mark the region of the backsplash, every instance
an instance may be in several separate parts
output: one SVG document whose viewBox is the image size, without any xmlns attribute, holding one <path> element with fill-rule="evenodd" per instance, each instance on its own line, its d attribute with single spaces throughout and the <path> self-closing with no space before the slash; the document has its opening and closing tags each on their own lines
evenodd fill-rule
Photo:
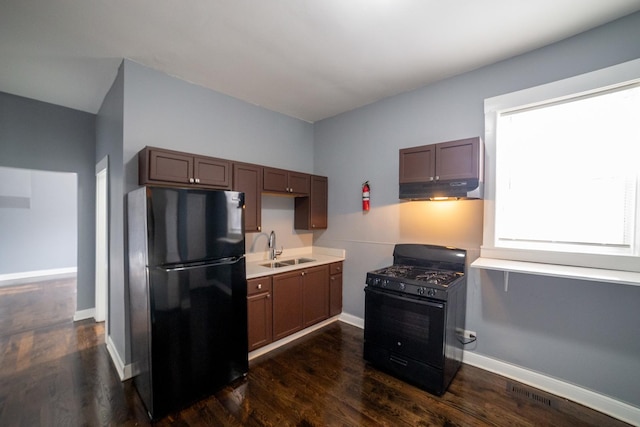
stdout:
<svg viewBox="0 0 640 427">
<path fill-rule="evenodd" d="M 276 237 L 277 249 L 284 247 L 283 257 L 285 256 L 287 249 L 305 247 L 313 245 L 313 232 L 309 231 L 294 230 L 294 198 L 282 196 L 262 195 L 262 231 L 255 233 L 247 233 L 245 245 L 246 253 L 266 252 L 268 248 L 268 238 L 271 230 L 275 231 Z"/>
</svg>

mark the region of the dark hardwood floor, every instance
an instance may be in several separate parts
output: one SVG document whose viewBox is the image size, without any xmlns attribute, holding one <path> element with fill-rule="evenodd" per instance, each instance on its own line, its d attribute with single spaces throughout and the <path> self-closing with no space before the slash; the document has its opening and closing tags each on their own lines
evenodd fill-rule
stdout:
<svg viewBox="0 0 640 427">
<path fill-rule="evenodd" d="M 74 316 L 76 304 L 76 278 L 71 278 L 44 281 L 21 285 L 0 287 L 0 336 L 14 335 L 24 331 L 32 331 L 38 328 L 64 322 L 69 322 Z"/>
<path fill-rule="evenodd" d="M 441 398 L 431 395 L 372 368 L 362 360 L 363 330 L 337 322 L 253 361 L 247 378 L 231 384 L 212 396 L 154 423 L 158 426 L 490 426 L 622 426 L 626 424 L 572 402 L 532 389 L 538 400 L 523 397 L 524 393 L 507 392 L 509 379 L 464 364 L 447 392 Z M 3 327 L 0 337 L 0 426 L 146 426 L 151 424 L 131 381 L 120 382 L 104 345 L 104 327 L 89 320 L 73 323 L 70 317 L 46 325 L 28 318 L 47 317 L 31 307 L 58 309 L 62 306 L 53 298 L 35 303 L 30 292 L 38 292 L 36 287 L 20 291 L 0 288 L 0 323 Z M 11 304 L 5 304 L 5 298 L 15 298 Z M 529 391 L 524 385 L 513 383 L 522 390 Z M 19 302 L 18 295 L 31 300 Z M 25 319 L 17 322 L 5 316 Z M 4 325 L 17 325 L 13 330 Z"/>
</svg>

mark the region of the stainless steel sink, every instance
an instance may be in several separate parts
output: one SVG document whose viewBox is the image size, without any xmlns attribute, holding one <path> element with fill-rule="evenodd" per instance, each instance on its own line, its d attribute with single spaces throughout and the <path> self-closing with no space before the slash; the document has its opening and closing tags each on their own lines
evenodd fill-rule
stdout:
<svg viewBox="0 0 640 427">
<path fill-rule="evenodd" d="M 296 258 L 298 259 L 293 259 L 278 261 L 273 261 L 266 263 L 260 264 L 261 266 L 269 268 L 277 268 L 290 266 L 300 264 L 311 262 L 315 261 L 315 259 L 305 258 Z"/>
<path fill-rule="evenodd" d="M 292 264 L 287 264 L 277 261 L 272 261 L 272 262 L 260 264 L 261 266 L 269 268 L 276 268 L 289 266 Z"/>
<path fill-rule="evenodd" d="M 296 258 L 298 259 L 294 259 L 279 261 L 279 263 L 289 265 L 295 265 L 315 261 L 315 259 L 305 258 Z"/>
</svg>

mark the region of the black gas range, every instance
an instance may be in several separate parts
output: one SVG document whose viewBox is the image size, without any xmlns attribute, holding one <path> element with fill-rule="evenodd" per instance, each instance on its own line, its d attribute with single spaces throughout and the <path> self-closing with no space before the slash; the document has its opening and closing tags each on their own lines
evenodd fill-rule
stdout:
<svg viewBox="0 0 640 427">
<path fill-rule="evenodd" d="M 394 261 L 393 265 L 367 273 L 365 293 L 365 333 L 364 358 L 373 365 L 436 395 L 441 395 L 445 391 L 461 364 L 463 342 L 461 334 L 464 329 L 466 304 L 466 251 L 462 249 L 432 245 L 412 244 L 397 244 L 393 253 Z"/>
</svg>

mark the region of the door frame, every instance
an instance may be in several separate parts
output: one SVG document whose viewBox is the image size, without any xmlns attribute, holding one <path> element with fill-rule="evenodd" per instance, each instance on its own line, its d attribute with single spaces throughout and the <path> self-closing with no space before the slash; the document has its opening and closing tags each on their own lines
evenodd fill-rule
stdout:
<svg viewBox="0 0 640 427">
<path fill-rule="evenodd" d="M 96 242 L 95 253 L 96 257 L 95 264 L 95 309 L 94 318 L 96 322 L 105 322 L 105 334 L 108 329 L 108 311 L 109 303 L 108 298 L 109 282 L 109 189 L 108 156 L 106 156 L 96 164 Z"/>
</svg>

